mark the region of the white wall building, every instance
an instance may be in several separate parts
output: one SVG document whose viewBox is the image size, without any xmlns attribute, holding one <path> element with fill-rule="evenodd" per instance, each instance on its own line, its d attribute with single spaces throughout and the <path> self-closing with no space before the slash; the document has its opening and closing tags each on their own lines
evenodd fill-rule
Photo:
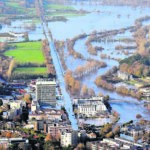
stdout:
<svg viewBox="0 0 150 150">
<path fill-rule="evenodd" d="M 65 130 L 61 132 L 61 146 L 64 147 L 68 147 L 69 145 L 74 146 L 76 146 L 78 143 L 78 131 L 74 130 Z"/>
<path fill-rule="evenodd" d="M 78 107 L 78 114 L 83 114 L 87 116 L 93 116 L 97 114 L 98 113 L 104 112 L 108 110 L 107 109 L 105 105 L 104 106 L 103 98 L 101 97 L 93 97 L 90 99 L 74 99 L 74 105 L 75 103 Z"/>
</svg>

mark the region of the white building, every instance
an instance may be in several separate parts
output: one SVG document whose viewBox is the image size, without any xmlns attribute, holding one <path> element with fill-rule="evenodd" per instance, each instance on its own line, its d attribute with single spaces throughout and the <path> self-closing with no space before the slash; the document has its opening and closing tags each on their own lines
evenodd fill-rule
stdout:
<svg viewBox="0 0 150 150">
<path fill-rule="evenodd" d="M 78 131 L 74 130 L 65 130 L 61 132 L 61 146 L 64 147 L 68 147 L 69 145 L 74 146 L 76 146 L 78 143 Z"/>
<path fill-rule="evenodd" d="M 37 79 L 36 86 L 36 98 L 40 105 L 47 105 L 56 106 L 56 82 L 54 81 L 49 80 L 45 80 L 39 79 L 38 81 Z"/>
<path fill-rule="evenodd" d="M 38 101 L 33 100 L 31 106 L 31 111 L 34 112 L 40 108 Z"/>
<path fill-rule="evenodd" d="M 9 104 L 11 109 L 16 108 L 14 109 L 19 109 L 23 107 L 23 106 L 26 107 L 26 102 L 22 100 L 17 100 L 13 101 L 10 101 Z"/>
<path fill-rule="evenodd" d="M 74 99 L 74 105 L 75 103 L 78 107 L 78 114 L 82 114 L 88 116 L 88 117 L 96 115 L 98 113 L 104 112 L 108 110 L 107 109 L 105 105 L 104 106 L 103 98 L 101 97 L 93 97 L 89 99 Z"/>
<path fill-rule="evenodd" d="M 117 74 L 120 79 L 125 80 L 133 80 L 133 76 L 132 75 L 125 72 L 119 71 L 118 70 Z"/>
</svg>

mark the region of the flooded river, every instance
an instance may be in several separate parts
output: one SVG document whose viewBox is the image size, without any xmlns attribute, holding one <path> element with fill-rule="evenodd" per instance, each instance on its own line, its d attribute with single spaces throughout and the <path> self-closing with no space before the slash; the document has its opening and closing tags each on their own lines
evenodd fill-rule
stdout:
<svg viewBox="0 0 150 150">
<path fill-rule="evenodd" d="M 90 12 L 83 16 L 73 17 L 68 18 L 68 22 L 48 22 L 48 26 L 52 33 L 54 39 L 59 40 L 64 40 L 72 38 L 80 34 L 85 33 L 90 33 L 95 30 L 100 32 L 101 31 L 116 29 L 124 28 L 126 27 L 133 26 L 136 19 L 148 15 L 150 11 L 150 8 L 142 8 L 138 7 L 136 8 L 124 6 L 106 6 L 81 4 L 79 3 L 76 5 L 70 5 L 78 10 L 82 9 Z M 93 42 L 92 45 L 95 46 L 101 46 L 105 49 L 101 52 L 98 52 L 98 56 L 93 56 L 89 54 L 85 45 L 86 39 L 78 40 L 75 44 L 74 49 L 82 54 L 87 58 L 91 58 L 103 61 L 107 63 L 107 67 L 98 70 L 89 76 L 82 78 L 81 82 L 89 87 L 94 89 L 96 93 L 102 92 L 105 95 L 109 95 L 110 97 L 115 99 L 126 100 L 125 102 L 110 102 L 112 108 L 120 113 L 120 122 L 125 122 L 130 120 L 134 120 L 136 118 L 136 114 L 141 114 L 145 118 L 150 120 L 149 116 L 150 112 L 145 108 L 143 106 L 143 102 L 138 102 L 137 99 L 125 96 L 120 95 L 115 92 L 111 92 L 101 88 L 98 88 L 94 83 L 95 78 L 99 75 L 101 75 L 114 66 L 118 66 L 119 65 L 118 61 L 110 59 L 101 59 L 100 56 L 101 53 L 108 54 L 117 59 L 117 58 L 122 59 L 128 57 L 123 54 L 118 55 L 116 49 L 115 51 L 115 46 L 120 43 L 114 42 Z M 18 32 L 24 32 L 28 31 L 29 35 L 29 39 L 32 40 L 44 39 L 43 31 L 41 23 L 36 23 L 36 27 L 35 30 L 31 30 L 24 28 L 18 28 L 19 26 L 23 26 L 23 24 L 26 24 L 31 21 L 25 22 L 21 20 L 16 20 L 11 23 L 11 25 L 4 25 L 0 33 L 9 31 Z M 65 60 L 69 69 L 74 70 L 78 65 L 82 65 L 86 63 L 86 61 L 78 59 L 75 59 L 71 56 L 66 56 Z M 128 31 L 124 34 L 112 37 L 116 39 L 122 37 L 132 38 L 132 33 Z M 142 23 L 145 25 L 150 24 L 150 21 Z M 136 45 L 133 42 L 132 45 Z M 123 45 L 125 43 L 121 43 Z M 136 50 L 132 50 L 133 52 Z"/>
</svg>

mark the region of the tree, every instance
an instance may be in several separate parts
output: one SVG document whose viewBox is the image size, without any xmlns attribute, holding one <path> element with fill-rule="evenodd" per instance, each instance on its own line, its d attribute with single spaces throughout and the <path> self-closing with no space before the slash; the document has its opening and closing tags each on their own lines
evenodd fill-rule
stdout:
<svg viewBox="0 0 150 150">
<path fill-rule="evenodd" d="M 44 145 L 44 150 L 55 150 L 54 146 L 50 141 L 46 141 Z"/>
<path fill-rule="evenodd" d="M 99 97 L 103 97 L 103 93 L 101 92 L 99 92 L 98 95 Z"/>
<path fill-rule="evenodd" d="M 84 150 L 85 148 L 84 144 L 80 143 L 77 145 L 77 149 L 80 150 Z"/>
<path fill-rule="evenodd" d="M 113 129 L 113 133 L 116 135 L 120 133 L 120 126 L 119 125 L 117 126 Z"/>
<path fill-rule="evenodd" d="M 7 138 L 11 138 L 12 134 L 11 132 L 7 132 L 6 135 Z"/>
<path fill-rule="evenodd" d="M 89 88 L 88 90 L 88 94 L 90 97 L 95 96 L 95 93 L 93 89 Z"/>
<path fill-rule="evenodd" d="M 108 96 L 110 95 L 107 95 L 103 98 L 107 101 L 108 101 L 110 97 Z"/>
<path fill-rule="evenodd" d="M 112 124 L 107 124 L 105 125 L 104 126 L 101 130 L 100 133 L 103 137 L 104 136 L 108 133 L 112 131 Z"/>
<path fill-rule="evenodd" d="M 88 89 L 86 85 L 83 85 L 81 90 L 81 94 L 82 96 L 86 96 L 88 93 Z"/>
<path fill-rule="evenodd" d="M 142 118 L 142 115 L 141 114 L 137 114 L 136 117 L 138 119 Z"/>
<path fill-rule="evenodd" d="M 139 139 L 139 136 L 137 135 L 134 136 L 134 140 L 136 143 Z"/>
<path fill-rule="evenodd" d="M 45 139 L 45 141 L 49 141 L 52 142 L 53 140 L 53 138 L 51 134 L 49 133 L 48 133 Z"/>
<path fill-rule="evenodd" d="M 31 103 L 31 101 L 32 99 L 30 94 L 25 94 L 23 99 L 24 99 L 26 103 Z"/>
<path fill-rule="evenodd" d="M 105 135 L 106 138 L 110 138 L 114 137 L 114 133 L 112 132 L 110 132 Z"/>
<path fill-rule="evenodd" d="M 14 59 L 12 59 L 10 63 L 9 68 L 7 72 L 8 79 L 9 78 L 10 78 L 15 67 L 16 67 L 16 63 Z"/>
<path fill-rule="evenodd" d="M 4 105 L 3 104 L 3 102 L 1 98 L 0 100 L 0 106 Z"/>
<path fill-rule="evenodd" d="M 18 146 L 19 150 L 24 150 L 25 149 L 25 145 L 22 141 L 21 144 L 20 142 Z"/>
</svg>

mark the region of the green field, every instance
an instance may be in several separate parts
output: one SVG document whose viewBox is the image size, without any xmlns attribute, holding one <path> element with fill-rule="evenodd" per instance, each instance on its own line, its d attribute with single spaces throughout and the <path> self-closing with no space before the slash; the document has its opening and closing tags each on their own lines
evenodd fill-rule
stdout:
<svg viewBox="0 0 150 150">
<path fill-rule="evenodd" d="M 9 45 L 11 46 L 16 46 L 16 48 L 11 50 L 6 51 L 4 54 L 4 55 L 12 57 L 14 57 L 14 60 L 15 58 L 17 64 L 25 64 L 29 63 L 41 65 L 45 63 L 45 59 L 41 49 L 41 42 L 26 42 L 22 43 L 17 43 Z"/>
<path fill-rule="evenodd" d="M 72 12 L 62 12 L 64 13 L 60 12 L 55 12 L 51 13 L 47 13 L 47 16 L 55 17 L 56 16 L 69 17 L 73 17 L 84 16 L 85 14 L 76 13 Z"/>
<path fill-rule="evenodd" d="M 47 68 L 45 67 L 28 67 L 26 68 L 16 68 L 14 72 L 12 73 L 15 74 L 24 74 L 37 75 L 46 75 L 47 73 Z"/>
<path fill-rule="evenodd" d="M 29 79 L 41 77 L 47 77 L 48 73 L 47 75 L 47 68 L 45 67 L 25 67 L 27 68 L 23 67 L 24 68 L 20 67 L 22 68 L 17 68 L 13 71 L 12 76 L 13 79 Z"/>
<path fill-rule="evenodd" d="M 53 4 L 49 4 L 44 6 L 46 7 L 46 8 L 54 10 L 74 10 L 74 8 L 70 6 L 63 5 Z"/>
</svg>

